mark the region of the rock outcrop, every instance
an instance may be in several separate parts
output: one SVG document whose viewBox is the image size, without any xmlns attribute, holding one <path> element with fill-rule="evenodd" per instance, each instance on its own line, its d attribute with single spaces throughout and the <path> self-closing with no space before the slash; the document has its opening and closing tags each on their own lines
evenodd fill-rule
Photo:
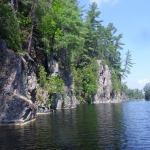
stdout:
<svg viewBox="0 0 150 150">
<path fill-rule="evenodd" d="M 98 66 L 99 67 L 98 74 L 98 88 L 97 92 L 94 97 L 93 102 L 94 103 L 114 103 L 121 102 L 126 100 L 126 98 L 125 94 L 120 92 L 116 94 L 114 94 L 112 90 L 112 86 L 111 71 L 110 71 L 108 66 L 102 64 L 102 60 L 97 60 Z"/>
<path fill-rule="evenodd" d="M 75 108 L 78 103 L 78 102 L 75 96 L 74 95 L 74 85 L 73 76 L 69 74 L 66 70 L 61 69 L 60 71 L 60 75 L 64 82 L 63 88 L 63 92 L 62 94 L 58 93 L 57 92 L 56 96 L 54 100 L 55 105 L 56 103 L 56 108 L 58 109 L 62 108 L 66 109 L 71 108 Z"/>
<path fill-rule="evenodd" d="M 127 98 L 125 94 L 126 93 L 120 92 L 111 96 L 111 102 L 114 103 L 122 102 L 127 100 Z"/>
<path fill-rule="evenodd" d="M 38 102 L 38 107 L 37 112 L 40 113 L 49 113 L 50 111 L 50 104 L 47 103 L 47 100 L 49 100 L 49 95 L 48 91 L 46 91 L 42 89 L 37 88 L 37 92 L 38 91 L 36 95 Z"/>
<path fill-rule="evenodd" d="M 37 89 L 37 99 L 41 99 L 38 103 L 38 113 L 47 113 L 53 111 L 54 111 L 57 109 L 64 109 L 75 108 L 77 104 L 80 104 L 74 95 L 74 85 L 73 76 L 70 74 L 68 72 L 65 68 L 60 67 L 58 61 L 59 58 L 58 54 L 52 52 L 50 56 L 47 56 L 47 75 L 50 77 L 55 76 L 59 76 L 63 82 L 64 83 L 62 87 L 63 92 L 58 92 L 52 95 L 51 95 L 42 89 Z M 52 98 L 53 96 L 52 105 L 48 104 L 49 99 Z M 63 54 L 60 56 L 63 57 Z M 61 59 L 63 59 L 62 57 Z"/>
<path fill-rule="evenodd" d="M 49 100 L 50 96 L 48 92 L 42 89 L 38 88 L 37 79 L 37 70 L 36 66 L 37 66 L 30 56 L 26 54 L 24 57 L 11 50 L 7 48 L 6 43 L 2 40 L 0 40 L 0 99 L 0 124 L 21 124 L 34 119 L 37 111 L 41 113 L 45 113 L 50 112 L 51 109 L 55 110 L 56 109 L 61 109 L 74 108 L 79 103 L 74 94 L 74 80 L 72 74 L 68 72 L 64 64 L 60 67 L 58 64 L 58 59 L 65 59 L 65 58 L 64 54 L 60 55 L 64 58 L 60 58 L 56 55 L 51 55 L 48 59 L 47 71 L 49 76 L 59 76 L 64 82 L 63 88 L 63 92 L 54 94 L 54 98 L 51 105 L 46 102 Z M 111 73 L 108 67 L 103 65 L 101 60 L 97 61 L 99 67 L 98 76 L 98 90 L 95 96 L 94 95 L 93 103 L 121 102 L 120 101 L 126 100 L 126 96 L 122 93 L 115 94 L 112 92 L 112 88 Z M 35 100 L 41 96 L 42 100 L 40 103 Z"/>
<path fill-rule="evenodd" d="M 36 113 L 36 109 L 35 92 L 37 84 L 35 68 L 35 66 L 32 61 L 29 60 L 27 61 L 16 53 L 14 51 L 7 49 L 6 43 L 2 40 L 0 40 L 0 123 L 3 124 L 8 124 L 10 123 L 15 124 L 19 124 L 24 123 L 31 120 L 35 118 Z"/>
<path fill-rule="evenodd" d="M 63 93 L 56 93 L 53 101 L 53 105 L 52 105 L 54 109 L 62 109 L 73 108 L 77 106 L 75 105 L 79 103 L 78 102 L 75 96 L 74 95 L 74 91 L 73 93 L 74 87 L 74 85 L 73 76 L 69 74 L 67 70 L 60 68 L 62 69 L 60 69 L 57 61 L 53 58 L 49 59 L 49 65 L 50 75 L 53 76 L 58 76 L 59 74 L 60 78 L 64 81 L 64 84 L 62 88 L 63 88 Z"/>
</svg>

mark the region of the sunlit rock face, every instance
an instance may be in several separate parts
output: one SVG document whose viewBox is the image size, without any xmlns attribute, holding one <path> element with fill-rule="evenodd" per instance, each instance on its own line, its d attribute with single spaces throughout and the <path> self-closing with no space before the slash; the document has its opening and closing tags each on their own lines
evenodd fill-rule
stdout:
<svg viewBox="0 0 150 150">
<path fill-rule="evenodd" d="M 74 82 L 73 77 L 67 70 L 64 66 L 66 66 L 62 63 L 66 61 L 65 60 L 67 56 L 66 51 L 63 51 L 63 50 L 57 53 L 51 54 L 51 55 L 49 59 L 49 72 L 50 76 L 58 76 L 63 80 L 64 84 L 62 88 L 63 88 L 63 93 L 56 93 L 54 97 L 53 103 L 53 107 L 54 109 L 58 109 L 73 108 L 77 106 L 75 105 L 79 103 L 76 98 L 73 91 L 74 91 Z M 59 66 L 58 60 L 61 60 L 61 66 Z"/>
<path fill-rule="evenodd" d="M 96 95 L 94 97 L 94 101 L 95 103 L 108 102 L 110 101 L 111 85 L 112 85 L 111 78 L 111 73 L 108 67 L 109 66 L 104 65 L 106 66 L 103 65 L 101 60 L 97 60 L 98 66 L 99 67 L 98 74 L 98 89 Z"/>
<path fill-rule="evenodd" d="M 79 105 L 79 103 L 74 94 L 74 82 L 73 77 L 67 70 L 64 66 L 63 62 L 65 61 L 66 57 L 66 53 L 65 51 L 61 51 L 57 53 L 56 52 L 52 53 L 48 56 L 47 57 L 47 76 L 51 77 L 53 76 L 57 76 L 63 81 L 62 92 L 58 92 L 52 95 L 53 99 L 51 104 L 47 104 L 47 101 L 52 98 L 51 97 L 50 93 L 45 93 L 47 92 L 43 90 L 42 91 L 37 93 L 40 94 L 42 98 L 42 100 L 40 104 L 38 104 L 38 113 L 46 113 L 55 111 L 57 109 L 64 109 L 75 108 L 78 103 Z"/>
<path fill-rule="evenodd" d="M 111 71 L 110 71 L 108 66 L 102 64 L 102 60 L 97 60 L 98 66 L 99 67 L 98 74 L 98 88 L 97 92 L 94 97 L 93 102 L 94 103 L 110 103 L 110 102 L 112 103 L 121 102 L 126 100 L 126 98 L 125 94 L 120 92 L 116 94 L 115 95 L 112 91 L 112 86 Z"/>
<path fill-rule="evenodd" d="M 55 105 L 57 109 L 63 108 L 66 109 L 71 108 L 75 108 L 78 103 L 79 105 L 79 103 L 74 94 L 74 83 L 73 76 L 66 71 L 67 70 L 61 69 L 60 70 L 60 75 L 64 82 L 63 89 L 63 93 L 59 94 L 61 93 L 57 93 L 54 100 Z"/>
<path fill-rule="evenodd" d="M 1 40 L 0 41 L 0 123 L 3 124 L 7 124 L 11 123 L 15 124 L 20 123 L 18 124 L 24 123 L 31 120 L 35 118 L 36 110 L 35 91 L 37 84 L 35 69 L 34 65 L 29 60 L 27 61 L 22 57 L 13 51 L 8 49 L 7 48 L 5 41 Z"/>
</svg>

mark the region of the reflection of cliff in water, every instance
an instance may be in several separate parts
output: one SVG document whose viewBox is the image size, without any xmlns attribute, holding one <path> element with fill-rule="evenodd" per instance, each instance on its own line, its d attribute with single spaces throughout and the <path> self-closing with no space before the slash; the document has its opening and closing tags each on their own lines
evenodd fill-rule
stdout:
<svg viewBox="0 0 150 150">
<path fill-rule="evenodd" d="M 99 104 L 101 105 L 96 105 L 97 114 L 99 114 L 98 119 L 98 125 L 97 123 L 98 128 L 99 140 L 99 145 L 102 147 L 110 147 L 114 149 L 118 148 L 123 149 L 126 147 L 125 141 L 126 141 L 125 128 L 123 125 L 122 118 L 122 105 L 120 104 Z M 122 139 L 125 140 L 123 143 L 122 140 Z"/>
<path fill-rule="evenodd" d="M 63 110 L 59 110 L 54 114 L 50 116 L 50 122 L 51 120 L 50 126 L 51 124 L 50 129 L 51 139 L 58 149 L 60 145 L 63 149 L 71 149 L 71 148 L 76 146 L 76 142 L 74 142 L 76 138 L 75 138 L 78 134 L 77 128 L 76 126 L 76 122 L 75 113 L 76 109 L 67 109 Z"/>
<path fill-rule="evenodd" d="M 99 149 L 99 147 L 98 140 L 99 142 L 98 126 L 97 126 L 99 114 L 98 114 L 96 109 L 95 108 L 96 105 L 81 105 L 83 106 L 78 106 L 76 109 L 76 118 L 77 122 L 78 136 L 78 142 L 80 147 L 78 148 L 87 150 L 90 149 L 95 149 L 95 150 Z"/>
<path fill-rule="evenodd" d="M 16 126 L 18 127 L 10 126 L 6 127 L 2 126 L 0 128 L 0 150 L 19 149 L 27 150 L 31 149 L 40 150 L 46 149 L 71 150 L 124 150 L 122 149 L 131 150 L 144 150 L 150 148 L 150 129 L 149 125 L 150 119 L 149 115 L 150 113 L 150 102 L 140 101 L 133 101 L 129 102 L 115 104 L 108 104 L 88 105 L 80 105 L 75 108 L 77 109 L 59 110 L 52 114 L 42 115 L 37 116 L 36 122 L 32 122 L 24 126 Z"/>
</svg>

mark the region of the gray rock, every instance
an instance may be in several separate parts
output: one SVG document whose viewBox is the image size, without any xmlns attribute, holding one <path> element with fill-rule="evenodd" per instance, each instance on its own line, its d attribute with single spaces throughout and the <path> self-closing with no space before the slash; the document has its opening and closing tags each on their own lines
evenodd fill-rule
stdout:
<svg viewBox="0 0 150 150">
<path fill-rule="evenodd" d="M 38 113 L 49 113 L 50 111 L 50 106 L 45 104 L 46 105 L 38 106 Z"/>
<path fill-rule="evenodd" d="M 0 43 L 0 71 L 1 69 L 0 76 L 0 123 L 23 123 L 30 120 L 35 118 L 36 112 L 35 90 L 36 84 L 36 78 L 35 74 L 33 77 L 34 71 L 34 65 L 29 62 L 28 63 L 20 56 L 13 51 L 6 48 L 6 44 L 5 42 L 1 40 Z M 32 80 L 28 80 L 28 76 L 31 76 Z M 29 101 L 28 97 L 32 97 Z M 34 84 L 32 84 L 32 81 L 34 81 Z M 32 70 L 31 68 L 32 65 Z"/>
<path fill-rule="evenodd" d="M 5 50 L 7 47 L 7 45 L 5 41 L 4 40 L 0 40 L 0 50 Z"/>
<path fill-rule="evenodd" d="M 61 94 L 58 95 L 60 96 L 53 100 L 56 101 L 57 101 L 57 107 L 55 108 L 62 108 L 66 109 L 71 108 L 75 108 L 77 103 L 76 97 L 74 95 L 74 83 L 73 76 L 70 74 L 64 69 L 60 69 L 60 74 L 61 80 L 62 78 L 64 82 L 63 91 L 65 91 Z"/>
<path fill-rule="evenodd" d="M 63 68 L 59 68 L 58 61 L 57 54 L 51 54 L 51 56 L 50 56 L 48 64 L 49 68 L 48 71 L 49 69 L 49 75 L 52 76 L 59 76 L 64 82 L 64 86 L 62 87 L 63 89 L 63 93 L 56 93 L 53 101 L 52 107 L 55 109 L 70 108 L 74 108 L 78 102 L 75 97 L 73 92 L 74 90 L 74 85 L 73 76 L 69 73 L 68 72 L 63 66 Z M 65 50 L 59 57 L 61 57 L 61 59 L 65 59 Z"/>
<path fill-rule="evenodd" d="M 98 75 L 98 88 L 97 92 L 94 97 L 93 99 L 93 103 L 111 103 L 109 102 L 114 103 L 124 101 L 126 100 L 126 98 L 125 94 L 120 92 L 116 94 L 114 94 L 112 90 L 112 86 L 111 71 L 110 71 L 108 66 L 102 64 L 102 60 L 97 60 L 98 66 L 99 66 Z"/>
<path fill-rule="evenodd" d="M 58 62 L 51 56 L 49 57 L 48 58 L 48 75 L 51 76 L 57 76 L 59 71 L 59 69 Z"/>
<path fill-rule="evenodd" d="M 98 75 L 98 88 L 97 92 L 94 97 L 94 103 L 108 102 L 110 101 L 111 85 L 112 85 L 111 78 L 111 74 L 109 69 L 108 66 L 103 66 L 102 62 L 101 60 L 97 60 L 98 66 L 99 66 Z"/>
</svg>

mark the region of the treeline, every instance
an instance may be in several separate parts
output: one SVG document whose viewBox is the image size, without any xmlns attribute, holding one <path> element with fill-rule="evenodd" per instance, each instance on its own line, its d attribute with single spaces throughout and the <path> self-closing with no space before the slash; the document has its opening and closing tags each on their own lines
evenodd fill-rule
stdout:
<svg viewBox="0 0 150 150">
<path fill-rule="evenodd" d="M 143 90 L 139 90 L 138 88 L 134 89 L 127 88 L 129 87 L 124 83 L 123 86 L 123 91 L 126 95 L 129 100 L 139 99 L 139 100 L 144 98 Z"/>
<path fill-rule="evenodd" d="M 145 97 L 145 100 L 150 100 L 150 82 L 146 84 L 143 89 Z"/>
<path fill-rule="evenodd" d="M 73 75 L 75 86 L 75 94 L 79 100 L 90 100 L 97 90 L 97 65 L 96 60 L 103 60 L 103 64 L 108 65 L 111 71 L 113 84 L 112 91 L 117 92 L 122 91 L 121 79 L 130 73 L 130 68 L 132 65 L 130 51 L 127 51 L 125 60 L 121 60 L 121 52 L 123 43 L 121 42 L 122 34 L 117 34 L 117 30 L 111 22 L 106 28 L 102 24 L 102 20 L 99 20 L 100 12 L 97 8 L 97 4 L 95 3 L 90 4 L 89 10 L 85 11 L 78 4 L 78 0 L 0 0 L 0 39 L 6 40 L 8 47 L 16 51 L 22 55 L 30 55 L 33 60 L 38 64 L 40 64 L 39 71 L 41 75 L 40 82 L 42 87 L 45 85 L 48 74 L 48 57 L 53 54 L 54 58 L 59 62 L 61 68 L 65 69 L 68 73 Z M 44 56 L 44 62 L 38 58 L 37 52 L 41 52 Z M 51 93 L 55 93 L 55 90 L 50 90 Z M 60 80 L 56 80 L 60 83 Z"/>
</svg>

